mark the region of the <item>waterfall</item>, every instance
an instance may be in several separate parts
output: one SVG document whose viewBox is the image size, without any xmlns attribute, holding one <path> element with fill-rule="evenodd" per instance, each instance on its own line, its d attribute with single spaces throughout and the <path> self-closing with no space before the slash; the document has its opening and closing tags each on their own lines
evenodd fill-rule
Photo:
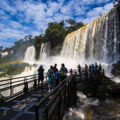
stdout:
<svg viewBox="0 0 120 120">
<path fill-rule="evenodd" d="M 51 47 L 49 42 L 45 43 L 42 43 L 41 47 L 39 60 L 42 61 L 47 60 L 47 59 L 50 55 L 50 47 Z"/>
<path fill-rule="evenodd" d="M 24 60 L 29 61 L 33 61 L 35 58 L 35 47 L 33 46 L 31 46 L 27 48 L 25 55 Z"/>
<path fill-rule="evenodd" d="M 117 8 L 112 9 L 112 10 L 100 17 L 90 23 L 75 31 L 67 35 L 64 41 L 63 47 L 61 52 L 61 56 L 67 58 L 77 58 L 79 57 L 80 59 L 83 58 L 87 60 L 94 60 L 108 62 L 112 62 L 118 60 L 119 56 L 120 46 L 120 31 L 119 14 L 117 11 Z"/>
</svg>

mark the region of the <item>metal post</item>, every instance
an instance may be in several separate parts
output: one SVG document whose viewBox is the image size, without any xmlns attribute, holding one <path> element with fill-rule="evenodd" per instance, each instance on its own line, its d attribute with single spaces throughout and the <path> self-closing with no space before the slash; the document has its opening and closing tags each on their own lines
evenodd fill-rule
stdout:
<svg viewBox="0 0 120 120">
<path fill-rule="evenodd" d="M 35 115 L 35 120 L 43 120 L 43 114 L 42 109 L 39 108 L 39 106 L 36 106 L 35 112 L 36 110 Z"/>
<path fill-rule="evenodd" d="M 33 86 L 35 90 L 37 87 L 37 80 L 35 75 L 34 77 L 34 85 Z"/>
<path fill-rule="evenodd" d="M 25 77 L 24 78 L 24 92 L 27 92 L 28 90 L 28 83 Z"/>
<path fill-rule="evenodd" d="M 12 77 L 10 80 L 10 96 L 14 95 L 13 94 L 13 90 L 12 81 Z"/>
</svg>

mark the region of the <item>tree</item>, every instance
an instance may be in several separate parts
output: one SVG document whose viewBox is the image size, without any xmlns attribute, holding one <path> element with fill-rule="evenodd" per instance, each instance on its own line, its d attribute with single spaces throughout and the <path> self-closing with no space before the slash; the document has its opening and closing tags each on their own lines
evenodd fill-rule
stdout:
<svg viewBox="0 0 120 120">
<path fill-rule="evenodd" d="M 85 25 L 81 22 L 78 22 L 78 23 L 75 21 L 71 19 L 69 19 L 65 21 L 71 26 L 69 26 L 65 27 L 67 34 L 76 30 Z"/>
<path fill-rule="evenodd" d="M 25 42 L 26 41 L 30 41 L 32 39 L 32 35 L 28 35 L 24 37 Z"/>
<path fill-rule="evenodd" d="M 55 22 L 49 23 L 48 27 L 45 32 L 45 37 L 46 35 L 48 42 L 49 40 L 51 44 L 51 48 L 53 48 L 57 46 L 58 44 L 62 44 L 64 40 L 66 33 L 65 29 L 64 28 L 64 21 L 59 22 L 61 23 L 57 23 Z"/>
<path fill-rule="evenodd" d="M 0 46 L 0 54 L 3 50 L 3 46 Z"/>
<path fill-rule="evenodd" d="M 75 26 L 76 25 L 76 21 L 71 19 L 69 19 L 65 21 L 72 26 Z"/>
</svg>

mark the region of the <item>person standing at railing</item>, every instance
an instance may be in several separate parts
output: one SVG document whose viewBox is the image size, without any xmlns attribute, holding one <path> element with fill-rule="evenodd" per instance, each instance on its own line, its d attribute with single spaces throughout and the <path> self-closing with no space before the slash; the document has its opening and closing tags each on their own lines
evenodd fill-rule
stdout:
<svg viewBox="0 0 120 120">
<path fill-rule="evenodd" d="M 41 80 L 41 85 L 43 85 L 44 75 L 44 70 L 42 65 L 41 64 L 38 70 L 38 86 Z"/>
<path fill-rule="evenodd" d="M 93 63 L 91 67 L 92 71 L 92 74 L 94 74 L 94 65 Z"/>
<path fill-rule="evenodd" d="M 74 74 L 73 73 L 73 70 L 71 68 L 70 70 L 70 75 Z"/>
<path fill-rule="evenodd" d="M 59 80 L 60 76 L 58 70 L 59 69 L 56 69 L 55 76 L 55 86 L 58 86 L 59 84 Z"/>
<path fill-rule="evenodd" d="M 99 72 L 101 72 L 102 71 L 102 67 L 100 63 L 98 67 Z"/>
<path fill-rule="evenodd" d="M 50 69 L 48 71 L 48 75 L 47 73 L 48 77 L 48 86 L 49 92 L 51 92 L 53 88 L 54 84 L 55 75 L 54 74 L 53 66 L 50 66 Z"/>
<path fill-rule="evenodd" d="M 58 71 L 57 66 L 57 64 L 55 64 L 53 68 L 54 72 Z"/>
<path fill-rule="evenodd" d="M 64 64 L 61 64 L 61 70 L 60 68 L 61 77 L 61 81 L 63 81 L 67 76 L 68 71 Z"/>
<path fill-rule="evenodd" d="M 85 77 L 88 78 L 88 67 L 85 63 Z"/>
<path fill-rule="evenodd" d="M 77 66 L 78 70 L 78 74 L 81 75 L 81 68 L 80 64 Z"/>
<path fill-rule="evenodd" d="M 90 63 L 89 68 L 90 75 L 92 72 L 92 65 Z"/>
</svg>

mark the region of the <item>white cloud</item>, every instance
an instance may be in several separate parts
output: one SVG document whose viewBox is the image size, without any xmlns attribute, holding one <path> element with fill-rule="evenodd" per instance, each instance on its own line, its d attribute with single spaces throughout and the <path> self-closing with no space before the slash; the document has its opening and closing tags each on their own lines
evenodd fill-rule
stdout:
<svg viewBox="0 0 120 120">
<path fill-rule="evenodd" d="M 8 28 L 7 29 L 3 29 L 0 33 L 0 41 L 1 39 L 4 40 L 12 38 L 15 39 L 21 39 L 22 38 L 27 34 L 21 31 L 15 30 Z"/>
<path fill-rule="evenodd" d="M 15 21 L 10 21 L 9 26 L 10 24 L 10 27 L 15 29 L 24 27 L 19 23 Z"/>
<path fill-rule="evenodd" d="M 2 20 L 0 24 L 0 30 L 1 28 L 0 35 L 0 41 L 2 41 L 8 39 L 13 39 L 13 41 L 18 40 L 22 38 L 24 38 L 25 35 L 30 34 L 35 35 L 39 35 L 40 33 L 44 33 L 44 32 L 47 27 L 49 22 L 53 22 L 54 21 L 60 22 L 61 20 L 65 20 L 71 18 L 76 20 L 80 22 L 82 21 L 85 23 L 87 23 L 91 21 L 97 17 L 103 14 L 107 11 L 111 9 L 113 5 L 111 4 L 113 3 L 109 3 L 102 7 L 100 5 L 101 4 L 109 2 L 110 0 L 85 0 L 71 0 L 66 3 L 65 4 L 65 0 L 57 0 L 57 2 L 54 2 L 50 0 L 45 3 L 41 2 L 41 0 L 38 1 L 40 2 L 36 2 L 33 0 L 18 0 L 12 1 L 12 5 L 9 0 L 1 0 L 0 3 L 1 4 L 0 9 L 0 20 Z M 94 8 L 91 11 L 91 5 L 94 5 L 92 4 L 96 5 L 96 3 L 100 7 Z M 9 12 L 10 15 L 9 15 L 5 12 Z M 14 21 L 13 19 L 14 17 Z"/>
<path fill-rule="evenodd" d="M 5 11 L 10 12 L 11 15 L 14 15 L 16 13 L 16 9 L 8 4 L 10 2 L 7 0 L 1 0 L 0 2 L 1 6 L 0 7 Z"/>
<path fill-rule="evenodd" d="M 84 24 L 88 23 L 102 15 L 107 12 L 111 9 L 113 8 L 113 4 L 111 3 L 106 4 L 105 6 L 101 7 L 94 8 L 94 9 L 87 12 L 86 17 L 87 18 L 76 18 L 76 21 L 83 21 Z"/>
</svg>

